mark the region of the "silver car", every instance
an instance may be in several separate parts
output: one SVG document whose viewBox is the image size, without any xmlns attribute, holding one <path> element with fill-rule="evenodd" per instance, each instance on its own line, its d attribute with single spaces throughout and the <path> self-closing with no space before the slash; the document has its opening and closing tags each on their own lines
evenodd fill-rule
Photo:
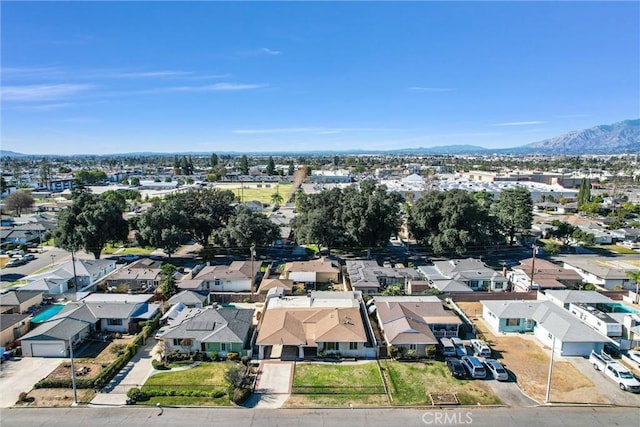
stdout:
<svg viewBox="0 0 640 427">
<path fill-rule="evenodd" d="M 509 381 L 509 375 L 505 368 L 495 359 L 485 359 L 485 364 L 490 372 L 491 372 L 494 378 L 499 381 Z"/>
</svg>

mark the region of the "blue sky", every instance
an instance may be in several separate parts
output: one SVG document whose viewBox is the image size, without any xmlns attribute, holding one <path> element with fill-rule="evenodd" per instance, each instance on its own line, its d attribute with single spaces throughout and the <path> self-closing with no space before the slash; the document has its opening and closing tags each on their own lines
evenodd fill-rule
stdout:
<svg viewBox="0 0 640 427">
<path fill-rule="evenodd" d="M 640 6 L 638 2 L 442 2 L 371 3 L 269 2 L 99 2 L 4 2 L 1 6 L 2 70 L 2 149 L 31 154 L 102 154 L 145 151 L 250 152 L 403 148 L 463 144 L 497 148 L 519 146 L 573 130 L 640 117 Z"/>
</svg>

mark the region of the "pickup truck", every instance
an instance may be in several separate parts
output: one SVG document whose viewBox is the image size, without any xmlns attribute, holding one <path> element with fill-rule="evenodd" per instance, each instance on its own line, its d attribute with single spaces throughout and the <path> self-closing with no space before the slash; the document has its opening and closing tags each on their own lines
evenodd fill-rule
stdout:
<svg viewBox="0 0 640 427">
<path fill-rule="evenodd" d="M 616 362 L 611 356 L 603 352 L 599 354 L 592 350 L 588 361 L 593 365 L 594 369 L 601 371 L 619 385 L 620 389 L 631 392 L 640 393 L 640 383 L 630 371 L 621 364 Z"/>
</svg>

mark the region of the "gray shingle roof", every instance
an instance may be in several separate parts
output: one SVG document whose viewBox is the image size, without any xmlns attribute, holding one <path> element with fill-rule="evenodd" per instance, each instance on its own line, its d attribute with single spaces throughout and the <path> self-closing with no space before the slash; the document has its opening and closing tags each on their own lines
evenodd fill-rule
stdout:
<svg viewBox="0 0 640 427">
<path fill-rule="evenodd" d="M 608 342 L 612 341 L 585 324 L 566 310 L 550 302 L 543 302 L 534 312 L 532 317 L 537 323 L 537 327 L 542 327 L 563 342 Z"/>
<path fill-rule="evenodd" d="M 190 338 L 198 342 L 211 342 L 244 343 L 252 324 L 254 309 L 239 309 L 206 307 L 201 309 L 197 308 L 183 310 L 173 322 L 169 325 L 169 329 L 161 338 Z"/>
<path fill-rule="evenodd" d="M 64 318 L 44 323 L 35 329 L 22 337 L 21 340 L 66 340 L 82 331 L 86 328 L 90 327 L 90 323 L 71 318 Z"/>
</svg>

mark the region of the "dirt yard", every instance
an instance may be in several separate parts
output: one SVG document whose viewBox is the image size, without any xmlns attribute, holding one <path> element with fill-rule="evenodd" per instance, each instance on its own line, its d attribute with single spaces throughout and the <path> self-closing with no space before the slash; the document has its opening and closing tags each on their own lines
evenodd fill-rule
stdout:
<svg viewBox="0 0 640 427">
<path fill-rule="evenodd" d="M 44 407 L 68 407 L 72 405 L 73 401 L 73 389 L 57 389 L 36 389 L 29 392 L 25 402 L 17 402 L 15 406 Z M 90 389 L 77 389 L 78 402 L 81 404 L 90 402 L 93 398 L 95 394 L 94 390 Z"/>
<path fill-rule="evenodd" d="M 458 303 L 458 305 L 476 325 L 477 329 L 482 332 L 494 351 L 494 355 L 516 376 L 518 384 L 527 395 L 541 403 L 545 401 L 550 355 L 550 348 L 543 348 L 533 336 L 528 334 L 496 336 L 488 328 L 482 319 L 482 305 L 476 301 L 472 303 Z M 605 403 L 606 399 L 601 396 L 593 383 L 579 372 L 570 362 L 554 360 L 550 400 L 555 403 Z"/>
</svg>

